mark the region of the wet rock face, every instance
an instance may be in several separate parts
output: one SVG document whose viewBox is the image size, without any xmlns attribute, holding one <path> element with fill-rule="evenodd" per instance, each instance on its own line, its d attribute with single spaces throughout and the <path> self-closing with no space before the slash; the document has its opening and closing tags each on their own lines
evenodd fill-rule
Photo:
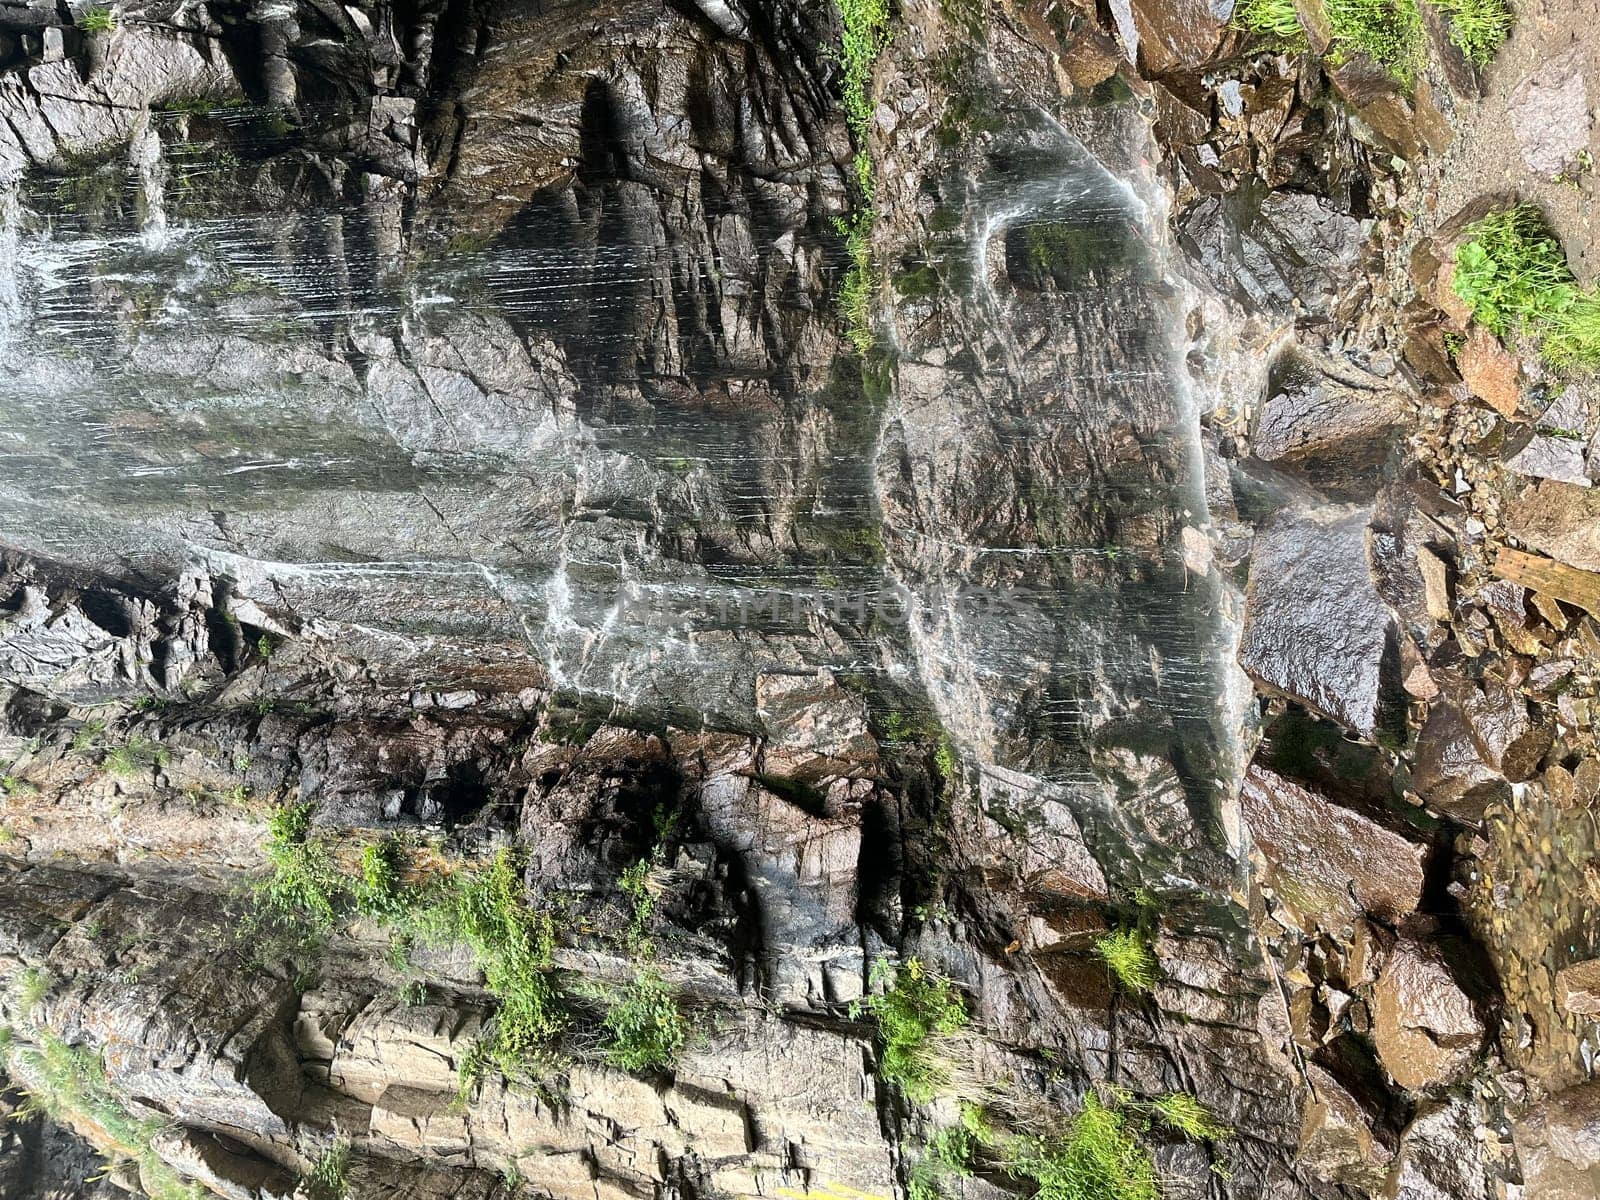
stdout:
<svg viewBox="0 0 1600 1200">
<path fill-rule="evenodd" d="M 1482 1200 L 1491 1195 L 1479 1120 L 1470 1101 L 1456 1096 L 1442 1103 L 1424 1103 L 1401 1135 L 1398 1154 L 1382 1194 L 1386 1200 Z"/>
<path fill-rule="evenodd" d="M 1286 512 L 1265 523 L 1258 533 L 1253 554 L 1239 662 L 1257 683 L 1292 697 L 1366 737 L 1373 738 L 1391 721 L 1398 680 L 1393 635 L 1393 616 L 1376 591 L 1367 563 L 1368 508 L 1328 508 L 1302 513 Z"/>
<path fill-rule="evenodd" d="M 1246 775 L 1242 792 L 1242 813 L 1254 841 L 1271 865 L 1269 878 L 1279 898 L 1303 921 L 1307 934 L 1319 926 L 1343 939 L 1354 921 L 1364 913 L 1395 925 L 1417 908 L 1422 892 L 1424 849 L 1351 810 L 1340 808 L 1316 793 L 1255 764 Z"/>
</svg>

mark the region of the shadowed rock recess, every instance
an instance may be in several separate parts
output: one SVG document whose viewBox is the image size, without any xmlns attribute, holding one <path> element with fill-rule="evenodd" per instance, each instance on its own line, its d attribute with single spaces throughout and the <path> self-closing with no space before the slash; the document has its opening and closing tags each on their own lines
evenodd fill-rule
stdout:
<svg viewBox="0 0 1600 1200">
<path fill-rule="evenodd" d="M 1587 720 L 1600 627 L 1578 604 L 1479 573 L 1460 490 L 1409 435 L 1455 369 L 1403 273 L 1433 156 L 1449 140 L 1447 79 L 1478 78 L 1442 41 L 1412 89 L 1246 36 L 1218 3 L 983 0 L 496 0 L 57 3 L 0 0 L 0 1106 L 0 1200 L 510 1200 L 1323 1199 L 1580 1196 L 1600 1162 L 1589 1016 L 1600 1010 L 1593 914 L 1563 916 L 1549 955 L 1490 918 L 1548 826 L 1529 805 L 1561 771 L 1567 809 L 1600 792 Z M 1593 544 L 1591 497 L 1507 500 L 1525 550 Z M 1579 445 L 1566 425 L 1506 438 L 1507 454 Z M 1500 975 L 1540 973 L 1506 1016 Z M 1559 835 L 1579 877 L 1596 842 Z"/>
</svg>

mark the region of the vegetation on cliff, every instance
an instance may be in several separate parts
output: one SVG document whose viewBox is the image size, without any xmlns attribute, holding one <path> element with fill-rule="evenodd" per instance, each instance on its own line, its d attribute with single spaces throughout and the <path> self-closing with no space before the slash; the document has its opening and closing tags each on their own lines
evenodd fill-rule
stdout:
<svg viewBox="0 0 1600 1200">
<path fill-rule="evenodd" d="M 1524 204 L 1490 213 L 1467 228 L 1456 253 L 1453 291 L 1468 305 L 1474 319 L 1500 337 L 1525 336 L 1538 342 L 1544 359 L 1557 369 L 1600 367 L 1600 290 L 1581 287 L 1567 264 L 1566 256 L 1536 207 Z"/>
</svg>

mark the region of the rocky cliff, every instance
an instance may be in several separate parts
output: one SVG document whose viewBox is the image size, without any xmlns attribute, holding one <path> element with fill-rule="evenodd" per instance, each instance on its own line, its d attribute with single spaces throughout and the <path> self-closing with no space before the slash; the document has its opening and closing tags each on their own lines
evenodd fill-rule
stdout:
<svg viewBox="0 0 1600 1200">
<path fill-rule="evenodd" d="M 1046 1197 L 1295 1197 L 1563 1195 L 1594 1168 L 1584 965 L 1596 931 L 1564 887 L 1593 857 L 1579 821 L 1599 783 L 1586 716 L 1600 631 L 1570 576 L 1491 576 L 1484 521 L 1451 483 L 1486 453 L 1430 431 L 1486 412 L 1451 361 L 1429 287 L 1461 224 L 1410 222 L 1477 79 L 1439 40 L 1416 87 L 1261 43 L 1203 4 L 848 3 L 523 3 L 0 6 L 0 745 L 5 1197 L 582 1197 Z M 1517 494 L 1530 531 L 1566 511 Z M 1112 1165 L 1086 1147 L 1090 1129 L 1114 1131 Z"/>
</svg>

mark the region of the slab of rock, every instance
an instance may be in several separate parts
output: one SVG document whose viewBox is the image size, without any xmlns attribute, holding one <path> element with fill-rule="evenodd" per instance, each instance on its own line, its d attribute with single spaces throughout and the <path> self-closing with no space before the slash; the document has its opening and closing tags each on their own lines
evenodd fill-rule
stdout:
<svg viewBox="0 0 1600 1200">
<path fill-rule="evenodd" d="M 1549 179 L 1573 163 L 1589 144 L 1589 116 L 1582 47 L 1545 63 L 1518 85 L 1511 97 L 1509 117 L 1523 159 L 1529 171 Z"/>
<path fill-rule="evenodd" d="M 1309 511 L 1286 511 L 1269 520 L 1256 535 L 1239 660 L 1246 673 L 1259 684 L 1293 698 L 1370 740 L 1387 718 L 1398 689 L 1398 657 L 1393 648 L 1394 618 L 1375 588 L 1368 565 L 1367 532 L 1370 508 L 1331 507 Z"/>
<path fill-rule="evenodd" d="M 1488 802 L 1506 790 L 1505 779 L 1485 762 L 1473 738 L 1471 726 L 1455 700 L 1443 696 L 1432 704 L 1418 736 L 1412 777 L 1415 788 L 1430 808 L 1467 823 L 1480 821 Z"/>
<path fill-rule="evenodd" d="M 1559 1092 L 1531 1109 L 1511 1126 L 1525 1183 L 1524 1195 L 1531 1200 L 1591 1200 L 1600 1193 L 1600 1082 L 1589 1082 Z"/>
<path fill-rule="evenodd" d="M 1233 7 L 1231 0 L 1113 0 L 1111 9 L 1129 56 L 1148 75 L 1162 75 L 1179 68 L 1201 64 L 1213 56 L 1227 31 Z"/>
<path fill-rule="evenodd" d="M 1303 467 L 1320 486 L 1328 475 L 1341 484 L 1357 476 L 1369 497 L 1381 475 L 1377 469 L 1387 452 L 1387 435 L 1402 419 L 1406 409 L 1405 397 L 1373 376 L 1369 386 L 1354 386 L 1321 371 L 1315 362 L 1299 354 L 1289 354 L 1273 367 L 1269 396 L 1259 410 L 1251 438 L 1251 452 L 1262 461 L 1292 463 Z"/>
<path fill-rule="evenodd" d="M 1586 488 L 1593 484 L 1587 473 L 1586 442 L 1574 438 L 1536 433 L 1529 429 L 1523 435 L 1508 442 L 1504 459 L 1506 468 L 1523 476 L 1560 481 Z"/>
<path fill-rule="evenodd" d="M 1394 946 L 1374 989 L 1372 1034 L 1381 1063 L 1398 1085 L 1411 1090 L 1426 1089 L 1453 1079 L 1472 1061 L 1482 1043 L 1485 1029 L 1469 997 L 1461 990 L 1437 945 L 1414 937 L 1405 937 Z"/>
<path fill-rule="evenodd" d="M 1557 1002 L 1569 1013 L 1584 1015 L 1600 1014 L 1600 958 L 1575 963 L 1560 969 L 1555 976 Z"/>
<path fill-rule="evenodd" d="M 1508 351 L 1494 334 L 1482 326 L 1474 325 L 1457 356 L 1457 365 L 1463 378 L 1473 393 L 1510 420 L 1517 417 L 1522 395 L 1519 379 L 1520 367 L 1518 359 Z"/>
<path fill-rule="evenodd" d="M 1305 1103 L 1297 1159 L 1319 1175 L 1368 1191 L 1376 1188 L 1390 1155 L 1374 1136 L 1379 1120 L 1367 1111 L 1358 1100 L 1329 1073 L 1314 1063 L 1307 1064 L 1307 1080 L 1311 1087 Z"/>
<path fill-rule="evenodd" d="M 1241 793 L 1242 809 L 1254 842 L 1268 862 L 1271 883 L 1280 900 L 1294 912 L 1308 934 L 1318 927 L 1342 937 L 1364 912 L 1393 925 L 1415 910 L 1422 894 L 1425 848 L 1259 765 L 1249 767 Z"/>
<path fill-rule="evenodd" d="M 1423 1105 L 1401 1135 L 1399 1152 L 1382 1194 L 1385 1200 L 1486 1200 L 1489 1194 L 1483 1145 L 1477 1134 L 1480 1123 L 1471 1103 L 1463 1097 L 1454 1097 L 1444 1103 Z"/>
<path fill-rule="evenodd" d="M 1512 500 L 1506 512 L 1507 531 L 1525 545 L 1571 566 L 1600 572 L 1600 493 L 1591 488 L 1580 488 L 1557 482 L 1542 482 L 1524 491 Z"/>
</svg>

